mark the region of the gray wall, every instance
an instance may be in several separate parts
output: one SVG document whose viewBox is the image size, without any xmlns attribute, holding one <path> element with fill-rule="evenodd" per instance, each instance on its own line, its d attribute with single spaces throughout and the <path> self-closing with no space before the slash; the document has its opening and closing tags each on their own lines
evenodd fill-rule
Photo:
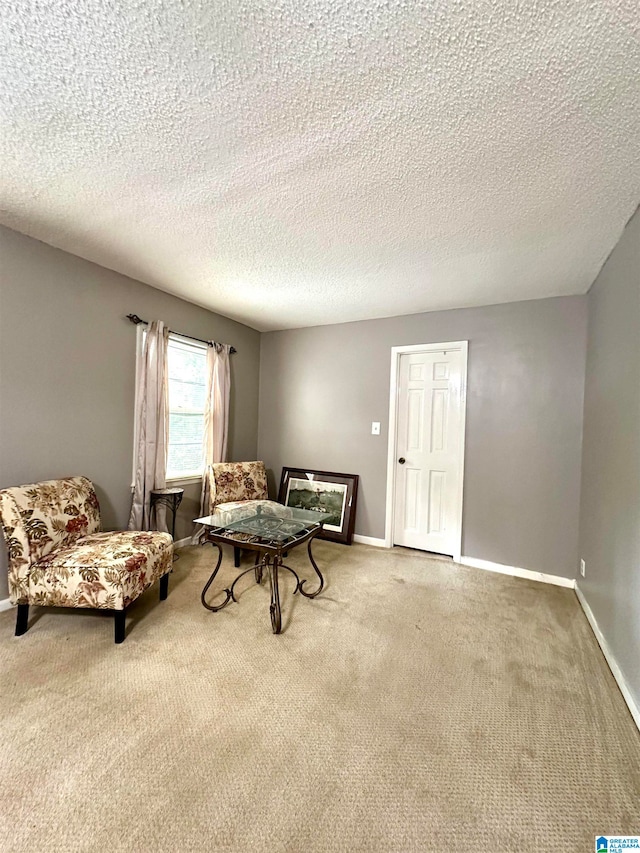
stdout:
<svg viewBox="0 0 640 853">
<path fill-rule="evenodd" d="M 640 708 L 640 385 L 638 378 L 640 359 L 640 213 L 636 212 L 615 249 L 589 292 L 589 333 L 586 374 L 580 539 L 580 554 L 586 562 L 586 578 L 578 578 L 578 584 Z"/>
<path fill-rule="evenodd" d="M 262 334 L 258 453 L 279 480 L 282 465 L 360 474 L 356 534 L 384 538 L 390 366 L 391 346 L 469 339 L 469 360 L 463 530 L 463 555 L 574 578 L 578 553 L 578 523 L 587 303 L 585 295 L 433 313 Z M 382 435 L 371 436 L 371 421 L 382 423 Z"/>
<path fill-rule="evenodd" d="M 85 474 L 96 484 L 105 528 L 127 527 L 131 495 L 136 329 L 125 317 L 132 312 L 146 319 L 162 319 L 175 331 L 234 344 L 238 351 L 232 358 L 232 390 L 229 459 L 252 459 L 256 457 L 260 334 L 255 330 L 5 228 L 0 228 L 0 488 L 71 474 Z M 188 535 L 199 509 L 200 485 L 187 485 L 176 530 L 177 539 Z M 6 597 L 6 562 L 4 548 L 0 548 L 0 598 Z"/>
</svg>

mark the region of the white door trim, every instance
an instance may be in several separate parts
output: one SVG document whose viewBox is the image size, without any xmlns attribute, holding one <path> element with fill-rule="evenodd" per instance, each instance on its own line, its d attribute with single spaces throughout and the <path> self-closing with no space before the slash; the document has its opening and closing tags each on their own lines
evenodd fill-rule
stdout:
<svg viewBox="0 0 640 853">
<path fill-rule="evenodd" d="M 385 534 L 385 547 L 392 548 L 393 542 L 396 462 L 397 417 L 397 400 L 400 360 L 400 355 L 410 353 L 437 352 L 443 350 L 461 352 L 461 394 L 462 408 L 461 415 L 460 464 L 458 488 L 459 497 L 456 517 L 458 532 L 453 559 L 459 563 L 462 552 L 462 521 L 466 416 L 467 369 L 468 353 L 468 341 L 458 341 L 456 342 L 441 342 L 392 347 L 391 354 L 390 389 L 386 507 Z"/>
</svg>

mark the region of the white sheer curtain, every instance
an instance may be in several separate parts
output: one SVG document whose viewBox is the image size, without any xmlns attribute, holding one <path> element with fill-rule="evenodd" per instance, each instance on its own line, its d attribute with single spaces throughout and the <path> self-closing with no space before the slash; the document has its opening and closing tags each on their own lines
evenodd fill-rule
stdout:
<svg viewBox="0 0 640 853">
<path fill-rule="evenodd" d="M 212 465 L 217 462 L 226 461 L 228 437 L 229 405 L 231 381 L 230 376 L 230 345 L 210 342 L 207 354 L 207 391 L 203 438 L 204 458 L 200 511 L 201 517 L 210 514 L 211 510 L 210 506 L 213 480 Z M 191 538 L 194 545 L 199 539 L 203 528 L 199 527 Z"/>
<path fill-rule="evenodd" d="M 166 474 L 169 422 L 167 353 L 169 332 L 162 321 L 152 321 L 148 328 L 136 378 L 136 392 L 137 408 L 136 413 L 137 439 L 135 483 L 131 512 L 128 527 L 132 530 L 150 530 L 149 498 L 151 489 L 166 488 Z M 166 530 L 164 512 L 158 509 L 158 528 Z"/>
</svg>

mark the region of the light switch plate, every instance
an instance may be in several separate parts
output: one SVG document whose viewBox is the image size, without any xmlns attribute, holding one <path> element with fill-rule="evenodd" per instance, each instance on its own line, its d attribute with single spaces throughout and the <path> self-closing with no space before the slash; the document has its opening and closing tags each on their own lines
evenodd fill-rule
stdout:
<svg viewBox="0 0 640 853">
<path fill-rule="evenodd" d="M 371 434 L 374 435 L 379 435 L 380 433 L 380 426 L 381 426 L 380 422 L 372 422 Z"/>
</svg>

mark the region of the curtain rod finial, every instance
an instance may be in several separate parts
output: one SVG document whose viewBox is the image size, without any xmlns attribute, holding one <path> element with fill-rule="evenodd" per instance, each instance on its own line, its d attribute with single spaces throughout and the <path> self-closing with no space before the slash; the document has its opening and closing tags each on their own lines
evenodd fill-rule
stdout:
<svg viewBox="0 0 640 853">
<path fill-rule="evenodd" d="M 135 314 L 128 314 L 127 317 L 131 322 L 137 325 L 143 323 L 143 322 L 139 316 Z"/>
</svg>

